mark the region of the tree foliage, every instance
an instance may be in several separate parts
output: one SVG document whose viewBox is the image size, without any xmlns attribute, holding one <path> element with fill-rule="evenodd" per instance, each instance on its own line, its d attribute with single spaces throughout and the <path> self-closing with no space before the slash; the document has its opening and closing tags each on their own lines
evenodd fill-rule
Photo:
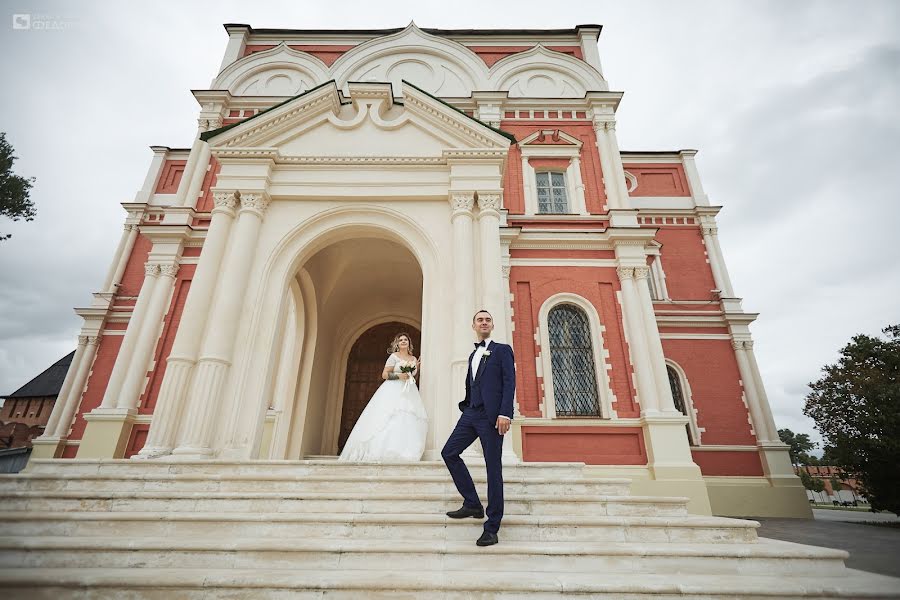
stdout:
<svg viewBox="0 0 900 600">
<path fill-rule="evenodd" d="M 32 221 L 37 213 L 30 196 L 30 192 L 35 178 L 26 178 L 12 173 L 13 164 L 17 158 L 14 154 L 14 150 L 6 139 L 6 134 L 0 131 L 0 215 L 5 216 L 15 221 L 22 219 Z M 10 238 L 12 234 L 0 235 L 0 241 Z"/>
<path fill-rule="evenodd" d="M 824 366 L 822 378 L 808 385 L 812 391 L 806 398 L 804 413 L 813 419 L 825 442 L 826 453 L 833 463 L 849 474 L 856 474 L 861 490 L 868 498 L 873 508 L 888 510 L 900 515 L 900 324 L 884 328 L 885 338 L 856 335 L 841 351 L 838 363 Z"/>
<path fill-rule="evenodd" d="M 808 434 L 803 433 L 795 434 L 791 429 L 779 429 L 778 432 L 780 440 L 790 447 L 789 454 L 793 465 L 804 465 L 815 464 L 818 462 L 808 453 L 816 447 L 816 443 L 811 441 Z"/>
</svg>

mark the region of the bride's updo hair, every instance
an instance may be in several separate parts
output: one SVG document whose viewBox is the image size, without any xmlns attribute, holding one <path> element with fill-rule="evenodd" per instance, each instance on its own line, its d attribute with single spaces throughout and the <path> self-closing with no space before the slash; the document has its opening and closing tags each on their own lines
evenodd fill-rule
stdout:
<svg viewBox="0 0 900 600">
<path fill-rule="evenodd" d="M 408 353 L 413 356 L 414 350 L 412 339 L 406 332 L 399 332 L 393 339 L 387 351 L 389 355 L 390 354 L 399 351 L 399 341 L 401 337 L 406 337 L 409 342 L 409 346 Z"/>
</svg>

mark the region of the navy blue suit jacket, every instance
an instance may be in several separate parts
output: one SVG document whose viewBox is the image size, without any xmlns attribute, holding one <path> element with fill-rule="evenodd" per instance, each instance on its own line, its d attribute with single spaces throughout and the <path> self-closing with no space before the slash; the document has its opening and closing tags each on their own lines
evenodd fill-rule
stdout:
<svg viewBox="0 0 900 600">
<path fill-rule="evenodd" d="M 490 356 L 483 356 L 478 366 L 477 373 L 473 381 L 470 365 L 475 352 L 470 354 L 466 369 L 465 400 L 459 403 L 460 410 L 471 404 L 477 404 L 479 400 L 491 422 L 495 422 L 499 414 L 513 419 L 513 401 L 515 389 L 515 368 L 513 352 L 511 346 L 493 341 L 489 346 Z"/>
</svg>

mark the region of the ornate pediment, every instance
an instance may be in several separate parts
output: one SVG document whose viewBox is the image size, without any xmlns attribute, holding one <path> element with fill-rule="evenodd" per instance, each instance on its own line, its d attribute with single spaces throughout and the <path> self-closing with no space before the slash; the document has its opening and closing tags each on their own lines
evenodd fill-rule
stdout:
<svg viewBox="0 0 900 600">
<path fill-rule="evenodd" d="M 349 95 L 342 94 L 334 82 L 329 82 L 242 122 L 203 134 L 214 155 L 221 157 L 267 157 L 279 162 L 299 164 L 434 164 L 469 154 L 474 157 L 493 156 L 502 160 L 512 140 L 510 135 L 494 129 L 464 114 L 412 85 L 405 84 L 401 101 L 396 101 L 391 83 L 352 83 L 348 85 Z"/>
</svg>

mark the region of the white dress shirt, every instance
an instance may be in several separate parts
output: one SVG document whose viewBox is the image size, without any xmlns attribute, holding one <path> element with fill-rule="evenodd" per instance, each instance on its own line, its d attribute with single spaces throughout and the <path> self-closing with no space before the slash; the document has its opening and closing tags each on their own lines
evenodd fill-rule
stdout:
<svg viewBox="0 0 900 600">
<path fill-rule="evenodd" d="M 478 366 L 484 354 L 489 348 L 492 343 L 492 338 L 486 338 L 484 347 L 480 346 L 476 349 L 474 354 L 470 363 L 470 369 L 473 381 L 477 372 Z M 508 420 L 512 420 L 507 415 L 498 415 L 499 417 Z"/>
</svg>

